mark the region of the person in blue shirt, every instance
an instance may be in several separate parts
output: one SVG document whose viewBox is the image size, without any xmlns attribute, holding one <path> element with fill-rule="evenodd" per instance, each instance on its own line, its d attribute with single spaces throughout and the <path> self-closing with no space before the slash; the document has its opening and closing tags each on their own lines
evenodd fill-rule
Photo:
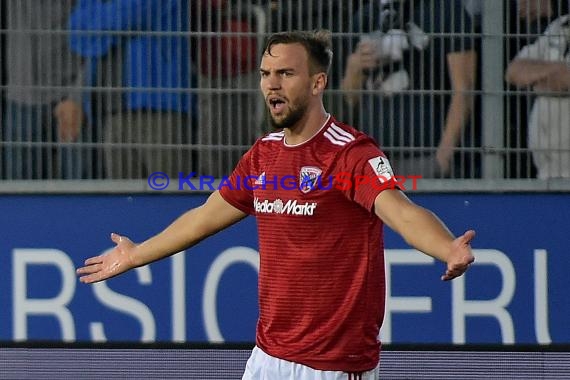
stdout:
<svg viewBox="0 0 570 380">
<path fill-rule="evenodd" d="M 176 177 L 179 172 L 192 172 L 192 147 L 194 122 L 196 113 L 196 99 L 191 89 L 195 87 L 195 77 L 188 34 L 190 18 L 188 13 L 189 3 L 185 0 L 81 0 L 73 11 L 70 20 L 70 41 L 71 49 L 86 60 L 85 86 L 88 91 L 83 101 L 87 117 L 104 139 L 106 176 L 115 179 L 143 178 L 154 172 L 160 171 Z"/>
</svg>

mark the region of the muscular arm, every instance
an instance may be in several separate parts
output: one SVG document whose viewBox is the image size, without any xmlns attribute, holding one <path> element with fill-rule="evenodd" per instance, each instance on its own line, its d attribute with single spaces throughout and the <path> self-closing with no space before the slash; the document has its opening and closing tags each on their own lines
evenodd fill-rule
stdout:
<svg viewBox="0 0 570 380">
<path fill-rule="evenodd" d="M 113 277 L 130 269 L 142 266 L 169 256 L 194 245 L 206 238 L 244 218 L 247 214 L 237 209 L 225 201 L 216 190 L 203 205 L 185 213 L 160 233 L 138 245 L 134 244 L 127 238 L 113 234 L 112 239 L 118 245 L 107 254 L 86 259 L 85 266 L 77 270 L 82 282 L 89 283 L 100 281 Z"/>
<path fill-rule="evenodd" d="M 413 203 L 400 190 L 385 190 L 378 195 L 374 204 L 374 211 L 389 227 L 402 236 L 409 245 L 428 255 L 447 263 L 447 272 L 442 276 L 442 280 L 450 280 L 463 274 L 474 260 L 469 243 L 476 233 L 471 230 L 456 239 L 435 214 Z"/>
<path fill-rule="evenodd" d="M 204 239 L 237 222 L 248 215 L 225 201 L 216 190 L 203 205 L 189 211 L 182 215 L 163 231 L 157 235 L 138 245 L 137 254 L 133 261 L 137 266 L 141 266 L 165 257 L 197 244 Z"/>
</svg>

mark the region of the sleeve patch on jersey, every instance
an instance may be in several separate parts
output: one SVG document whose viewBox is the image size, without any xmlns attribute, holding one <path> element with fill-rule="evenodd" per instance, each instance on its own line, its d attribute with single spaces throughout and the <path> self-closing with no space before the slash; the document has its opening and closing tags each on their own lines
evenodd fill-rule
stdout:
<svg viewBox="0 0 570 380">
<path fill-rule="evenodd" d="M 368 160 L 368 161 L 381 183 L 385 182 L 387 180 L 391 179 L 394 175 L 393 171 L 389 162 L 387 158 L 380 156 Z"/>
</svg>

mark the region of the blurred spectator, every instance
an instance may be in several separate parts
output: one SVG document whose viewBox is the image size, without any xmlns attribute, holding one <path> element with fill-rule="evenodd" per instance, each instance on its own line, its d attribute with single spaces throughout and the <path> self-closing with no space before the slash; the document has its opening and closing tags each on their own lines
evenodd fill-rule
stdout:
<svg viewBox="0 0 570 380">
<path fill-rule="evenodd" d="M 552 1 L 548 0 L 517 0 L 516 2 L 518 18 L 527 22 L 532 23 L 538 20 L 551 17 L 554 11 Z"/>
<path fill-rule="evenodd" d="M 261 133 L 264 111 L 263 102 L 259 95 L 258 44 L 258 29 L 261 25 L 254 7 L 246 4 L 234 4 L 226 0 L 203 0 L 195 3 L 197 18 L 196 24 L 191 27 L 198 32 L 198 52 L 199 122 L 200 128 L 197 133 L 197 139 L 199 146 L 199 174 L 213 176 L 218 178 L 231 173 L 227 170 L 233 168 L 243 154 Z"/>
<path fill-rule="evenodd" d="M 109 178 L 143 178 L 156 171 L 164 172 L 177 178 L 179 172 L 190 173 L 193 169 L 192 150 L 195 110 L 195 99 L 190 89 L 195 87 L 193 67 L 190 57 L 190 46 L 187 35 L 189 24 L 188 2 L 181 0 L 80 0 L 71 17 L 71 48 L 89 61 L 85 85 L 96 89 L 86 97 L 86 107 L 90 122 L 104 132 L 106 173 Z"/>
<path fill-rule="evenodd" d="M 506 30 L 507 34 L 505 40 L 506 45 L 505 66 L 509 64 L 524 46 L 533 44 L 553 20 L 568 13 L 569 0 L 510 0 L 508 4 Z M 533 178 L 537 176 L 536 168 L 533 163 L 533 158 L 528 146 L 528 115 L 534 101 L 532 92 L 512 92 L 507 98 L 507 121 L 505 137 L 505 145 L 508 150 L 506 158 L 506 178 Z"/>
<path fill-rule="evenodd" d="M 378 140 L 383 149 L 391 158 L 397 172 L 402 175 L 417 174 L 427 177 L 445 176 L 462 177 L 473 177 L 478 175 L 478 164 L 469 156 L 470 165 L 461 165 L 465 158 L 454 160 L 455 149 L 461 142 L 464 147 L 478 146 L 478 134 L 466 131 L 473 107 L 473 91 L 476 86 L 477 54 L 474 45 L 474 38 L 465 34 L 473 32 L 471 20 L 465 11 L 460 0 L 411 1 L 401 0 L 383 0 L 365 3 L 355 16 L 354 31 L 362 33 L 354 51 L 348 58 L 342 85 L 347 102 L 356 109 L 359 118 L 358 125 Z"/>
<path fill-rule="evenodd" d="M 35 179 L 78 178 L 81 174 L 81 160 L 71 154 L 71 149 L 79 149 L 68 143 L 76 142 L 82 138 L 81 126 L 83 115 L 80 104 L 80 95 L 75 88 L 80 81 L 81 67 L 80 60 L 70 53 L 66 36 L 62 31 L 66 29 L 69 15 L 75 1 L 65 0 L 36 1 L 32 0 L 7 0 L 5 4 L 7 28 L 10 32 L 6 34 L 6 76 L 5 109 L 3 113 L 3 138 L 5 146 L 2 152 L 6 179 Z"/>
<path fill-rule="evenodd" d="M 556 19 L 548 26 L 543 35 L 532 44 L 525 46 L 517 55 L 507 68 L 506 81 L 517 86 L 531 88 L 536 95 L 529 118 L 528 126 L 529 138 L 528 145 L 532 152 L 539 179 L 554 178 L 570 178 L 570 27 L 569 16 L 565 15 Z"/>
</svg>

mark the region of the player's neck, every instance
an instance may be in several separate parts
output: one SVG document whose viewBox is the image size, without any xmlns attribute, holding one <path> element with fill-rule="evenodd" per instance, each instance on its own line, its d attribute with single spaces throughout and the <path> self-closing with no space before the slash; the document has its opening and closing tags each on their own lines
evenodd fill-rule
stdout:
<svg viewBox="0 0 570 380">
<path fill-rule="evenodd" d="M 308 111 L 303 118 L 298 121 L 295 125 L 290 128 L 284 128 L 285 140 L 286 145 L 299 145 L 309 140 L 319 131 L 326 121 L 329 115 L 328 115 L 323 106 L 319 107 L 315 107 L 313 111 Z"/>
</svg>

